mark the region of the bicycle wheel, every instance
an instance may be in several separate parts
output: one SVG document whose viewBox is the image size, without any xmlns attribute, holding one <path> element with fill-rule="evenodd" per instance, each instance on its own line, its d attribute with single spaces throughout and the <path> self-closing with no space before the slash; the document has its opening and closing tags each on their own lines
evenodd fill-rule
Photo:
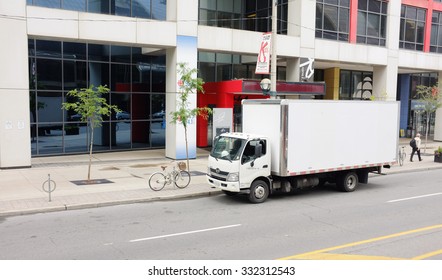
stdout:
<svg viewBox="0 0 442 280">
<path fill-rule="evenodd" d="M 184 188 L 188 186 L 190 182 L 191 177 L 189 172 L 182 170 L 181 171 L 177 171 L 174 178 L 175 184 L 178 188 Z"/>
<path fill-rule="evenodd" d="M 164 188 L 164 187 L 166 183 L 166 179 L 164 175 L 160 172 L 155 172 L 157 173 L 152 174 L 149 179 L 149 186 L 152 190 L 157 191 L 159 191 Z"/>
</svg>

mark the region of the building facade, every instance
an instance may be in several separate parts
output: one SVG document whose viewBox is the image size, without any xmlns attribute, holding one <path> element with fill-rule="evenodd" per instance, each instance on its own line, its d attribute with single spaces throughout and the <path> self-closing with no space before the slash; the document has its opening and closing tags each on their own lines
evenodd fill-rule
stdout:
<svg viewBox="0 0 442 280">
<path fill-rule="evenodd" d="M 165 148 L 167 157 L 175 159 L 185 158 L 185 146 L 182 126 L 171 124 L 170 112 L 176 108 L 178 87 L 177 63 L 186 62 L 190 67 L 199 69 L 199 75 L 207 82 L 218 82 L 237 79 L 252 79 L 259 80 L 269 75 L 255 75 L 255 66 L 262 33 L 271 31 L 273 0 L 64 0 L 0 0 L 0 62 L 0 168 L 31 166 L 31 157 L 77 153 L 87 153 L 89 132 L 74 112 L 62 110 L 60 105 L 69 99 L 66 95 L 69 90 L 96 85 L 108 85 L 110 92 L 107 101 L 124 111 L 106 118 L 94 139 L 94 150 L 109 151 L 140 149 Z M 440 80 L 442 68 L 442 2 L 437 0 L 335 0 L 299 1 L 279 0 L 277 4 L 278 13 L 276 47 L 278 81 L 297 82 L 303 80 L 303 61 L 314 58 L 314 81 L 324 81 L 326 85 L 325 99 L 366 99 L 397 100 L 401 102 L 400 124 L 402 135 L 409 136 L 417 132 L 423 132 L 425 119 L 415 99 L 416 86 L 420 84 L 433 85 Z M 189 122 L 190 157 L 196 157 L 196 119 Z M 436 114 L 431 120 L 435 140 L 442 140 L 442 114 Z M 191 98 L 191 106 L 196 106 L 198 97 L 195 93 Z"/>
</svg>

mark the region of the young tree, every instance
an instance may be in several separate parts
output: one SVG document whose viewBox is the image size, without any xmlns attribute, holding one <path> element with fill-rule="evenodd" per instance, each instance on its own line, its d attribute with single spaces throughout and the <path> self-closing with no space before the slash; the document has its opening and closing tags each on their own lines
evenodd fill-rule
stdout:
<svg viewBox="0 0 442 280">
<path fill-rule="evenodd" d="M 430 127 L 430 118 L 432 113 L 436 112 L 436 110 L 442 106 L 442 93 L 439 87 L 439 83 L 433 86 L 429 86 L 419 85 L 417 87 L 417 94 L 416 94 L 423 106 L 423 110 L 426 114 L 426 132 L 425 139 L 424 154 L 426 150 L 426 146 L 428 139 L 428 135 Z"/>
<path fill-rule="evenodd" d="M 74 111 L 81 116 L 80 120 L 83 122 L 87 122 L 87 126 L 90 131 L 89 161 L 87 182 L 90 182 L 90 174 L 93 148 L 94 128 L 101 127 L 103 120 L 103 116 L 109 116 L 113 111 L 118 112 L 122 111 L 114 105 L 108 105 L 106 99 L 101 96 L 107 94 L 111 91 L 105 86 L 94 87 L 92 84 L 89 88 L 84 88 L 80 90 L 75 89 L 68 92 L 67 96 L 72 97 L 77 101 L 73 102 L 66 102 L 62 103 L 62 109 Z"/>
<path fill-rule="evenodd" d="M 171 112 L 172 119 L 172 123 L 176 124 L 180 122 L 183 126 L 185 135 L 186 150 L 187 168 L 190 173 L 189 163 L 188 144 L 187 129 L 188 121 L 197 116 L 201 116 L 207 118 L 212 112 L 211 108 L 206 107 L 198 108 L 189 108 L 190 104 L 188 100 L 190 94 L 195 94 L 198 92 L 204 93 L 203 85 L 204 81 L 200 78 L 197 77 L 198 69 L 190 69 L 187 65 L 187 63 L 178 63 L 178 74 L 180 78 L 178 83 L 179 87 L 177 111 Z"/>
</svg>

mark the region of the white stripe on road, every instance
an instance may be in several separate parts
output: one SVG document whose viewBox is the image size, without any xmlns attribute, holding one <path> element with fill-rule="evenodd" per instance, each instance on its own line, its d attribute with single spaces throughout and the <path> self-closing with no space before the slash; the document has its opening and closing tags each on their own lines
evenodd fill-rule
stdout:
<svg viewBox="0 0 442 280">
<path fill-rule="evenodd" d="M 177 236 L 191 234 L 204 232 L 218 230 L 224 229 L 241 226 L 241 224 L 234 224 L 236 225 L 231 225 L 219 227 L 205 229 L 192 231 L 185 232 L 172 234 L 157 236 L 144 238 L 131 240 L 128 242 L 134 242 L 145 241 L 150 240 L 163 238 Z"/>
<path fill-rule="evenodd" d="M 432 194 L 424 195 L 412 197 L 399 199 L 387 201 L 387 203 L 390 203 L 403 201 L 422 198 L 433 196 L 442 195 L 442 193 L 434 193 Z"/>
</svg>

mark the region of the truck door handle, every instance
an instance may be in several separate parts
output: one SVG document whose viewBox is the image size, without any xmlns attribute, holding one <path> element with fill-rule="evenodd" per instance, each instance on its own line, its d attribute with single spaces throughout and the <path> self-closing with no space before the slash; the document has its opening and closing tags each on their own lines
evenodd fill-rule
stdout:
<svg viewBox="0 0 442 280">
<path fill-rule="evenodd" d="M 268 165 L 264 165 L 263 168 L 268 168 Z"/>
</svg>

